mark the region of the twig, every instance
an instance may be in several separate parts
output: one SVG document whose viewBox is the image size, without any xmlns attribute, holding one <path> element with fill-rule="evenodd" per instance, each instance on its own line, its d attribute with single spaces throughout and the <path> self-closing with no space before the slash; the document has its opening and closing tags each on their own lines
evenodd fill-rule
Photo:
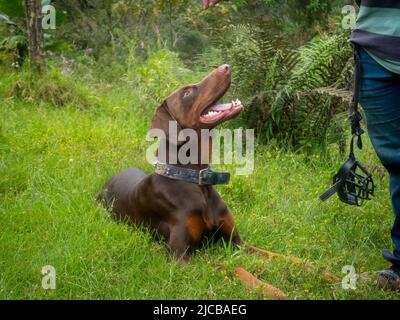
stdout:
<svg viewBox="0 0 400 320">
<path fill-rule="evenodd" d="M 260 280 L 246 270 L 238 266 L 235 270 L 235 275 L 239 277 L 239 278 L 248 288 L 253 289 L 261 288 L 263 293 L 266 296 L 273 299 L 284 300 L 286 299 L 286 294 L 281 290 L 267 283 L 265 283 Z"/>
<path fill-rule="evenodd" d="M 246 287 L 252 290 L 257 290 L 255 289 L 261 288 L 263 296 L 273 299 L 277 299 L 282 300 L 286 299 L 286 294 L 281 290 L 267 283 L 263 282 L 257 278 L 245 269 L 241 267 L 236 267 L 234 273 L 234 275 L 238 277 Z M 223 271 L 227 272 L 227 268 L 223 264 L 219 263 L 213 263 L 212 265 L 219 271 Z"/>
<path fill-rule="evenodd" d="M 256 253 L 268 259 L 271 259 L 276 258 L 290 261 L 293 264 L 298 265 L 302 268 L 311 272 L 316 272 L 317 270 L 315 266 L 308 262 L 306 262 L 298 258 L 290 256 L 288 256 L 278 253 L 273 252 L 263 249 L 258 248 L 250 245 L 244 245 L 242 246 L 247 252 L 252 253 Z M 337 276 L 331 273 L 327 272 L 322 272 L 322 277 L 327 280 L 333 282 L 338 282 L 341 280 Z"/>
</svg>

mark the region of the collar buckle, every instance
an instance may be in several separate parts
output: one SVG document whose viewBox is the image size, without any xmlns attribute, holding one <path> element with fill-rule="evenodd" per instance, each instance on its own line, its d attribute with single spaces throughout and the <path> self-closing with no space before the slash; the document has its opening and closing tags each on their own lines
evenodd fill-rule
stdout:
<svg viewBox="0 0 400 320">
<path fill-rule="evenodd" d="M 199 171 L 198 180 L 198 184 L 201 185 L 210 185 L 210 181 L 208 181 L 206 180 L 212 177 L 212 171 L 210 170 L 210 166 Z"/>
</svg>

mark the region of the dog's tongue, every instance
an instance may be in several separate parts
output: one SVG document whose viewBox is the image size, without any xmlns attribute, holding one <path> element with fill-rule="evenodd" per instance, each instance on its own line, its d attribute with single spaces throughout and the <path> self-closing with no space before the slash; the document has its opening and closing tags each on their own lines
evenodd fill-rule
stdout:
<svg viewBox="0 0 400 320">
<path fill-rule="evenodd" d="M 218 104 L 211 107 L 210 110 L 215 111 L 223 111 L 231 109 L 232 105 L 232 103 L 226 103 L 224 104 Z"/>
<path fill-rule="evenodd" d="M 209 108 L 209 111 L 225 111 L 231 109 L 232 107 L 236 107 L 240 105 L 241 105 L 241 101 L 239 99 L 235 99 L 237 100 L 230 102 L 232 103 L 218 104 L 217 104 Z"/>
</svg>

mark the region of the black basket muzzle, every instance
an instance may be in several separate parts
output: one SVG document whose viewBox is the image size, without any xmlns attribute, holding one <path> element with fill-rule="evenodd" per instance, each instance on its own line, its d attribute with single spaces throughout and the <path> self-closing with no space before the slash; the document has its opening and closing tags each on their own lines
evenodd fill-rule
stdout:
<svg viewBox="0 0 400 320">
<path fill-rule="evenodd" d="M 373 178 L 371 174 L 355 157 L 353 152 L 351 151 L 349 158 L 341 167 L 333 179 L 333 186 L 320 196 L 320 198 L 323 202 L 336 193 L 338 194 L 340 200 L 345 203 L 350 205 L 361 206 L 367 200 L 371 200 L 371 198 L 374 194 L 375 186 Z M 353 138 L 352 143 L 353 145 Z"/>
<path fill-rule="evenodd" d="M 355 72 L 354 92 L 353 98 L 350 104 L 350 120 L 352 136 L 350 146 L 350 152 L 348 160 L 341 166 L 338 172 L 333 179 L 333 186 L 320 196 L 320 200 L 324 201 L 331 197 L 333 194 L 337 193 L 341 201 L 350 205 L 361 206 L 366 200 L 370 200 L 374 194 L 375 186 L 371 173 L 355 158 L 354 149 L 354 139 L 357 138 L 357 145 L 359 149 L 362 149 L 362 141 L 361 137 L 364 132 L 360 124 L 362 117 L 358 109 L 358 105 L 360 92 L 361 74 L 361 70 L 360 49 L 358 45 L 354 45 L 354 50 Z"/>
</svg>

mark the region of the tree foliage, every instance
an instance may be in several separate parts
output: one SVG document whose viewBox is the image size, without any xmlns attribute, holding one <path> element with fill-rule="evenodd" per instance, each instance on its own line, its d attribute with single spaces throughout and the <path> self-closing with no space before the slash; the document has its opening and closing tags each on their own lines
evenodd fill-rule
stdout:
<svg viewBox="0 0 400 320">
<path fill-rule="evenodd" d="M 44 33 L 46 54 L 62 64 L 69 59 L 79 61 L 87 70 L 108 81 L 144 81 L 152 95 L 158 98 L 177 85 L 182 77 L 174 74 L 190 74 L 190 70 L 203 73 L 222 63 L 230 63 L 234 69 L 233 94 L 243 100 L 247 108 L 241 120 L 247 126 L 255 129 L 260 142 L 278 141 L 280 144 L 310 150 L 343 141 L 343 112 L 346 108 L 351 72 L 351 49 L 347 42 L 349 34 L 338 27 L 342 2 L 337 0 L 227 0 L 208 10 L 203 10 L 199 0 L 53 0 L 57 13 L 57 31 Z M 27 42 L 22 0 L 11 1 L 0 0 L 0 50 L 14 56 L 21 64 L 27 52 Z M 168 78 L 170 86 L 158 86 Z"/>
<path fill-rule="evenodd" d="M 256 129 L 257 135 L 261 141 L 270 141 L 274 139 L 297 148 L 313 149 L 323 147 L 328 143 L 339 142 L 343 139 L 342 125 L 336 122 L 336 116 L 346 109 L 348 101 L 342 97 L 346 90 L 351 77 L 351 48 L 347 44 L 348 34 L 338 33 L 318 35 L 305 45 L 297 49 L 293 49 L 284 37 L 270 34 L 268 25 L 259 26 L 245 25 L 231 26 L 229 33 L 232 40 L 226 44 L 227 58 L 231 64 L 235 66 L 235 74 L 236 94 L 243 97 L 248 108 L 244 115 L 244 119 L 248 127 Z M 343 95 L 337 95 L 338 89 Z"/>
</svg>

